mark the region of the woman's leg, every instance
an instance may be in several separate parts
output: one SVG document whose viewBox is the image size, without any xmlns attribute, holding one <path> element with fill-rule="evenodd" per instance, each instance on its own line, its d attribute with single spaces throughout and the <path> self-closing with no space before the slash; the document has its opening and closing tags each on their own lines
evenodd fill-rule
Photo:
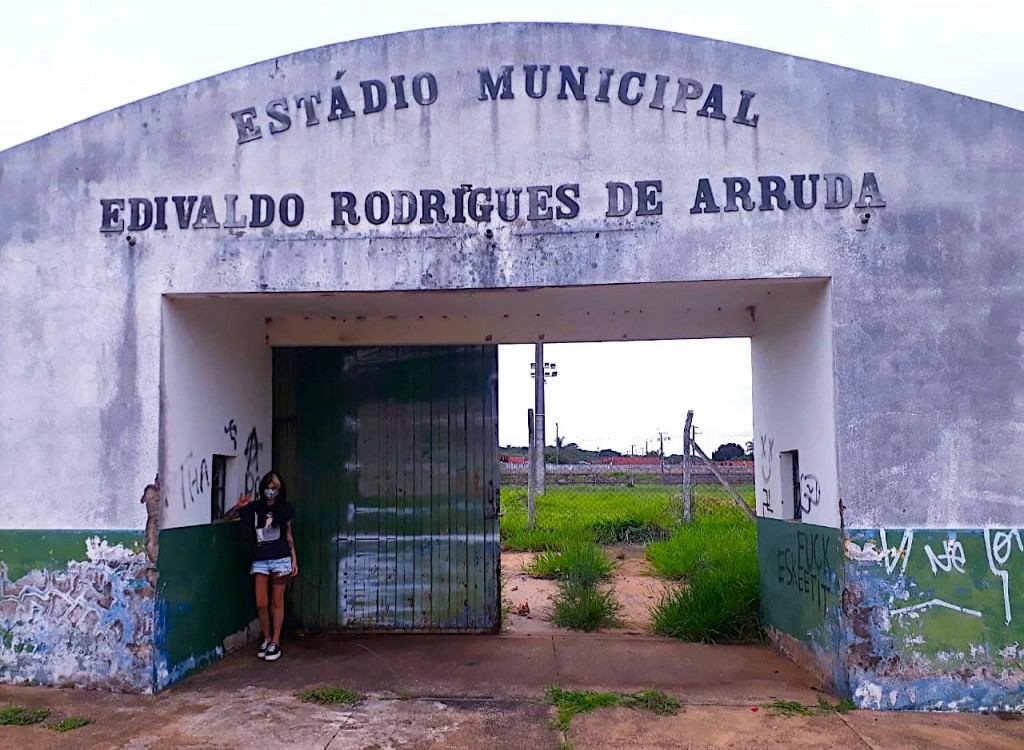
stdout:
<svg viewBox="0 0 1024 750">
<path fill-rule="evenodd" d="M 269 594 L 268 590 L 269 576 L 265 574 L 257 573 L 253 576 L 255 583 L 255 601 L 264 640 L 270 640 L 272 631 L 271 626 L 269 606 Z"/>
<path fill-rule="evenodd" d="M 284 601 L 287 578 L 274 574 L 272 581 L 272 595 L 273 629 L 272 642 L 279 645 L 284 616 Z"/>
</svg>

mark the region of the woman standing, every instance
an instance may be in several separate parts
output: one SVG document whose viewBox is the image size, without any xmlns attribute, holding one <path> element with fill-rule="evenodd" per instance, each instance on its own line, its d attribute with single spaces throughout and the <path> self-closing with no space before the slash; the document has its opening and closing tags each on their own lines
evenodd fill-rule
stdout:
<svg viewBox="0 0 1024 750">
<path fill-rule="evenodd" d="M 281 657 L 280 639 L 284 616 L 284 596 L 287 580 L 297 575 L 298 569 L 292 530 L 292 521 L 295 515 L 294 507 L 288 502 L 284 483 L 276 472 L 270 470 L 260 481 L 255 501 L 241 498 L 239 514 L 243 530 L 249 541 L 253 560 L 251 570 L 255 583 L 255 600 L 263 637 L 257 656 L 271 662 Z"/>
</svg>

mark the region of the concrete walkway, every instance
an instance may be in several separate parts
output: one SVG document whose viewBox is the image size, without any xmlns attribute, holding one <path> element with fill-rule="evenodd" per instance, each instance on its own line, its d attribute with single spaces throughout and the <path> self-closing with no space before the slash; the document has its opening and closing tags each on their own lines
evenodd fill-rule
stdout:
<svg viewBox="0 0 1024 750">
<path fill-rule="evenodd" d="M 762 704 L 781 699 L 815 706 L 821 693 L 808 674 L 764 646 L 701 646 L 638 636 L 569 634 L 553 636 L 430 636 L 310 637 L 286 642 L 284 658 L 274 663 L 261 662 L 249 651 L 232 655 L 210 669 L 157 696 L 130 696 L 95 692 L 0 686 L 0 703 L 52 708 L 56 717 L 85 716 L 94 724 L 62 735 L 40 726 L 0 728 L 0 747 L 49 748 L 249 748 L 517 748 L 556 748 L 565 738 L 572 746 L 591 748 L 882 748 L 898 742 L 902 749 L 970 746 L 973 750 L 1024 747 L 1024 722 L 1019 717 L 865 712 L 792 717 L 774 716 Z M 685 710 L 667 718 L 628 709 L 604 709 L 575 718 L 566 738 L 549 726 L 554 711 L 542 700 L 545 686 L 628 692 L 656 687 L 682 700 Z M 368 697 L 354 708 L 318 707 L 295 700 L 295 692 L 327 684 L 363 691 Z"/>
</svg>

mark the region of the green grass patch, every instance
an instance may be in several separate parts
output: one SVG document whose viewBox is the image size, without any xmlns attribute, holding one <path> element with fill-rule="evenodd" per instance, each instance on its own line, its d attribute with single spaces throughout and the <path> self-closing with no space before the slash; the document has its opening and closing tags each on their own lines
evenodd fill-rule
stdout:
<svg viewBox="0 0 1024 750">
<path fill-rule="evenodd" d="M 783 700 L 776 700 L 762 704 L 762 707 L 769 710 L 771 715 L 776 716 L 813 716 L 817 710 L 795 701 Z"/>
<path fill-rule="evenodd" d="M 40 723 L 49 717 L 52 713 L 49 709 L 39 708 L 32 708 L 16 705 L 8 705 L 0 709 L 0 725 L 14 725 L 18 726 L 31 725 Z"/>
<path fill-rule="evenodd" d="M 658 690 L 647 690 L 621 696 L 621 705 L 631 708 L 651 711 L 660 715 L 674 715 L 679 712 L 681 705 L 679 700 Z"/>
<path fill-rule="evenodd" d="M 822 712 L 843 713 L 847 713 L 856 710 L 856 705 L 850 698 L 842 698 L 836 704 L 832 704 L 828 699 L 823 696 L 818 696 L 818 707 Z"/>
<path fill-rule="evenodd" d="M 761 627 L 756 577 L 752 588 L 748 581 L 732 579 L 717 572 L 698 576 L 690 583 L 664 596 L 652 610 L 652 631 L 657 634 L 683 640 L 707 643 L 756 643 L 763 639 Z"/>
<path fill-rule="evenodd" d="M 572 720 L 575 715 L 604 707 L 613 707 L 619 705 L 619 694 L 577 690 L 564 690 L 556 686 L 547 688 L 546 697 L 549 702 L 556 707 L 557 715 L 555 726 L 562 731 L 567 731 Z"/>
<path fill-rule="evenodd" d="M 556 707 L 557 717 L 554 726 L 565 733 L 568 729 L 574 716 L 597 709 L 621 706 L 634 709 L 649 710 L 662 715 L 676 715 L 680 708 L 680 701 L 660 691 L 650 690 L 629 694 L 575 690 L 565 690 L 555 685 L 546 689 L 545 698 Z"/>
<path fill-rule="evenodd" d="M 594 584 L 586 585 L 571 581 L 561 581 L 559 585 L 559 591 L 553 599 L 551 621 L 561 627 L 587 632 L 608 627 L 616 627 L 619 623 L 618 615 L 621 608 L 612 591 L 601 591 Z"/>
<path fill-rule="evenodd" d="M 731 496 L 720 483 L 694 485 L 691 490 L 692 506 L 697 514 L 706 514 L 712 512 L 722 506 L 734 508 L 741 515 L 737 517 L 747 517 L 743 510 L 737 507 Z M 734 484 L 730 483 L 733 488 L 741 497 L 749 507 L 756 509 L 756 493 L 754 484 Z"/>
<path fill-rule="evenodd" d="M 70 717 L 46 726 L 51 730 L 62 733 L 75 730 L 91 724 L 93 720 L 82 717 Z"/>
<path fill-rule="evenodd" d="M 644 544 L 655 541 L 664 540 L 671 536 L 672 529 L 664 525 L 640 518 L 628 517 L 622 517 L 611 519 L 600 519 L 593 523 L 592 527 L 596 540 L 601 544 Z"/>
<path fill-rule="evenodd" d="M 594 585 L 609 576 L 615 567 L 603 550 L 592 539 L 578 538 L 567 542 L 563 549 L 548 550 L 537 555 L 526 569 L 527 573 L 535 577 L 552 578 L 573 582 L 586 586 Z"/>
<path fill-rule="evenodd" d="M 646 549 L 646 557 L 658 574 L 663 577 L 678 580 L 689 580 L 697 573 L 710 569 L 748 568 L 753 562 L 756 584 L 756 525 L 747 520 L 741 509 L 721 505 L 717 513 L 698 516 L 688 524 L 679 525 L 671 539 L 649 544 Z M 736 519 L 733 513 L 739 514 L 740 518 Z"/>
<path fill-rule="evenodd" d="M 355 705 L 364 699 L 363 693 L 345 688 L 325 686 L 297 693 L 295 697 L 304 702 L 325 705 Z"/>
<path fill-rule="evenodd" d="M 719 499 L 702 497 L 695 505 L 696 515 L 690 523 L 680 525 L 671 539 L 647 545 L 646 557 L 659 576 L 682 582 L 680 586 L 666 594 L 652 610 L 652 630 L 658 634 L 692 641 L 741 643 L 758 641 L 762 638 L 759 604 L 756 527 L 739 507 Z"/>
<path fill-rule="evenodd" d="M 536 529 L 529 529 L 527 515 L 527 491 L 525 487 L 502 487 L 501 492 L 501 534 L 504 548 L 513 551 L 539 551 L 562 548 L 580 535 L 588 536 L 603 544 L 638 541 L 668 536 L 677 521 L 680 505 L 680 487 L 671 485 L 637 484 L 633 486 L 619 485 L 580 485 L 548 485 L 547 492 L 536 500 Z"/>
<path fill-rule="evenodd" d="M 768 709 L 773 716 L 814 716 L 835 713 L 846 713 L 857 709 L 855 705 L 849 698 L 843 698 L 834 704 L 824 696 L 819 696 L 816 707 L 807 706 L 796 701 L 778 700 L 762 704 L 762 707 Z"/>
</svg>

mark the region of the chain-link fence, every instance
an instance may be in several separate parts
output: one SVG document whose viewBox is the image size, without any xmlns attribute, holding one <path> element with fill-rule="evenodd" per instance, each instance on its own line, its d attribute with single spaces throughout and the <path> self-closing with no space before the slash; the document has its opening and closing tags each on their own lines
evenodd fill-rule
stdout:
<svg viewBox="0 0 1024 750">
<path fill-rule="evenodd" d="M 529 463 L 520 457 L 503 455 L 501 465 L 501 529 L 504 547 L 515 550 L 535 550 L 562 545 L 567 537 L 577 534 L 591 535 L 601 544 L 636 544 L 667 538 L 683 516 L 683 467 L 681 463 L 663 463 L 657 458 L 613 457 L 595 462 L 567 464 L 545 464 L 544 493 L 535 496 L 535 525 L 530 529 L 528 514 Z M 733 502 L 711 470 L 698 461 L 691 466 L 691 494 L 695 514 L 710 504 Z M 754 467 L 751 461 L 716 462 L 715 467 L 749 504 L 753 504 Z"/>
</svg>

